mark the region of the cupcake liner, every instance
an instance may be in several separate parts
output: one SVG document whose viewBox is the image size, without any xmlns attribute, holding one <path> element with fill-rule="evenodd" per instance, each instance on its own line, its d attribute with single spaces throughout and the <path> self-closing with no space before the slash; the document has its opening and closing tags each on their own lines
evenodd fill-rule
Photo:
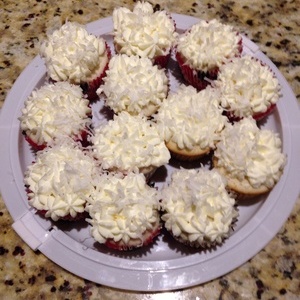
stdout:
<svg viewBox="0 0 300 300">
<path fill-rule="evenodd" d="M 186 63 L 182 55 L 178 52 L 176 54 L 176 59 L 177 61 L 185 81 L 194 87 L 198 90 L 202 90 L 206 88 L 207 86 L 211 84 L 211 80 L 215 80 L 217 77 L 219 69 L 218 67 L 214 68 L 207 72 L 204 72 L 198 71 L 192 68 L 187 64 Z"/>
<path fill-rule="evenodd" d="M 264 119 L 264 118 L 268 116 L 273 112 L 276 107 L 276 104 L 271 104 L 270 106 L 265 112 L 253 114 L 252 116 L 256 121 L 260 121 Z M 223 113 L 227 116 L 227 117 L 229 121 L 233 123 L 236 122 L 237 122 L 243 119 L 243 117 L 239 117 L 235 115 L 233 111 L 227 111 Z"/>
<path fill-rule="evenodd" d="M 167 55 L 158 56 L 154 58 L 153 64 L 158 66 L 162 68 L 166 68 L 170 59 L 171 52 L 171 48 L 170 51 Z"/>
<path fill-rule="evenodd" d="M 145 240 L 141 241 L 142 240 L 133 240 L 126 244 L 122 241 L 116 242 L 112 239 L 108 239 L 105 243 L 105 244 L 108 248 L 120 251 L 128 251 L 147 246 L 153 243 L 155 238 L 161 233 L 161 226 L 160 226 L 151 232 L 147 231 L 145 235 Z"/>
<path fill-rule="evenodd" d="M 103 79 L 106 75 L 106 71 L 108 70 L 109 62 L 109 61 L 111 57 L 111 52 L 110 48 L 106 43 L 107 58 L 107 62 L 105 66 L 99 75 L 97 75 L 94 77 L 89 81 L 80 85 L 83 91 L 83 92 L 87 98 L 88 99 L 92 102 L 96 101 L 98 98 L 98 96 L 96 92 L 100 85 L 102 84 L 103 80 Z"/>
</svg>

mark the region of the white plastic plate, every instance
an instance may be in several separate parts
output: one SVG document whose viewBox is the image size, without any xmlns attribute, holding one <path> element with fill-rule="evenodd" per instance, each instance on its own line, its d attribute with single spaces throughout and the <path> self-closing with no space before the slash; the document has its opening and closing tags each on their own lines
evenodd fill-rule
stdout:
<svg viewBox="0 0 300 300">
<path fill-rule="evenodd" d="M 176 242 L 164 231 L 155 244 L 144 249 L 121 253 L 106 248 L 97 244 L 90 235 L 88 226 L 85 221 L 74 224 L 58 222 L 53 223 L 38 216 L 28 203 L 23 183 L 23 175 L 26 168 L 35 159 L 21 133 L 18 119 L 25 100 L 34 89 L 39 87 L 45 82 L 46 70 L 42 59 L 38 56 L 29 64 L 16 81 L 7 98 L 1 112 L 0 125 L 0 135 L 2 143 L 0 150 L 0 160 L 1 164 L 0 175 L 1 192 L 7 207 L 14 221 L 13 228 L 31 248 L 39 250 L 54 262 L 71 272 L 88 280 L 105 285 L 123 289 L 141 291 L 160 291 L 184 288 L 212 280 L 233 270 L 251 258 L 265 246 L 277 233 L 288 217 L 299 194 L 300 154 L 300 115 L 297 102 L 289 85 L 276 67 L 259 49 L 256 45 L 246 38 L 243 38 L 244 52 L 260 59 L 271 67 L 281 83 L 282 95 L 276 109 L 260 126 L 280 132 L 283 143 L 283 151 L 287 156 L 287 163 L 282 177 L 270 194 L 254 201 L 240 203 L 239 208 L 240 214 L 235 231 L 223 245 L 211 250 L 203 251 L 191 249 Z M 87 25 L 88 31 L 105 39 L 113 51 L 112 34 L 112 18 L 105 18 Z M 167 183 L 174 168 L 178 168 L 180 164 L 173 162 L 160 169 L 155 178 L 157 187 Z M 173 14 L 179 33 L 198 21 L 198 19 L 183 15 Z M 178 86 L 179 71 L 173 58 L 170 64 L 169 74 L 171 82 L 171 90 L 175 91 Z M 98 101 L 93 107 L 93 118 L 95 123 L 105 119 L 101 111 L 102 101 Z M 181 165 L 186 168 L 199 167 L 199 163 Z"/>
</svg>

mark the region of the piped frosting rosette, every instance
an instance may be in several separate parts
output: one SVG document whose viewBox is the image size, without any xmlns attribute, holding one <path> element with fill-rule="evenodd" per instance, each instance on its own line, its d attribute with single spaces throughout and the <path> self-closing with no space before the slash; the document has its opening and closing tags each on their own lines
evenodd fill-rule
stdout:
<svg viewBox="0 0 300 300">
<path fill-rule="evenodd" d="M 81 85 L 85 93 L 90 100 L 95 100 L 97 97 L 96 91 L 102 81 L 106 69 L 111 55 L 109 47 L 104 39 L 88 33 L 84 26 L 75 22 L 67 22 L 59 28 L 48 35 L 46 40 L 41 44 L 40 51 L 40 56 L 44 59 L 48 74 L 51 79 L 55 81 L 68 81 L 73 84 Z"/>
<path fill-rule="evenodd" d="M 86 216 L 85 209 L 86 203 L 90 196 L 93 189 L 93 176 L 99 172 L 94 159 L 89 155 L 87 151 L 83 151 L 78 145 L 71 140 L 64 140 L 52 147 L 45 148 L 44 150 L 37 152 L 35 161 L 27 168 L 24 178 L 24 183 L 26 187 L 28 196 L 29 204 L 37 210 L 42 215 L 55 221 L 62 219 L 71 221 L 80 219 Z"/>
<path fill-rule="evenodd" d="M 220 88 L 222 92 L 222 97 L 220 103 L 226 112 L 230 120 L 234 121 L 239 120 L 242 118 L 252 116 L 255 120 L 260 120 L 268 115 L 275 108 L 280 96 L 280 86 L 278 80 L 275 76 L 270 67 L 264 64 L 259 60 L 246 54 L 245 56 L 233 58 L 232 60 L 220 67 L 218 78 L 213 84 L 216 87 Z"/>
<path fill-rule="evenodd" d="M 91 139 L 93 146 L 93 154 L 105 170 L 118 171 L 125 173 L 132 171 L 138 171 L 144 173 L 149 178 L 157 168 L 169 162 L 170 154 L 162 138 L 159 133 L 155 123 L 140 115 L 133 116 L 124 111 L 119 114 L 114 116 L 114 119 L 97 127 Z"/>
<path fill-rule="evenodd" d="M 176 58 L 178 62 L 184 78 L 187 82 L 199 90 L 203 89 L 217 78 L 218 73 L 220 66 L 227 62 L 231 58 L 240 56 L 242 52 L 242 37 L 232 26 L 220 23 L 220 22 L 214 19 L 209 21 L 201 20 L 178 37 L 176 43 Z"/>
<path fill-rule="evenodd" d="M 156 189 L 147 185 L 144 174 L 130 172 L 126 175 L 118 173 L 110 173 L 100 174 L 95 179 L 95 189 L 91 197 L 87 206 L 87 210 L 90 216 L 87 220 L 91 227 L 90 232 L 94 239 L 98 242 L 114 249 L 121 250 L 128 250 L 148 245 L 152 243 L 154 239 L 160 232 L 161 226 L 158 208 L 159 195 Z"/>
<path fill-rule="evenodd" d="M 132 11 L 124 7 L 120 7 L 113 10 L 114 42 L 116 53 L 131 55 L 137 55 L 141 57 L 147 57 L 152 60 L 152 62 L 162 67 L 166 67 L 170 54 L 172 48 L 176 38 L 177 34 L 175 30 L 175 23 L 170 14 L 163 10 L 161 11 L 155 11 L 149 2 L 137 2 Z"/>
<path fill-rule="evenodd" d="M 80 87 L 66 82 L 57 82 L 55 83 L 46 83 L 40 88 L 33 91 L 25 101 L 21 116 L 19 117 L 21 129 L 26 139 L 35 150 L 40 150 L 52 144 L 61 139 L 70 137 L 76 140 L 80 140 L 85 145 L 87 142 L 87 137 L 89 133 L 91 122 L 91 117 L 92 111 L 89 105 L 89 101 L 84 98 L 82 91 Z"/>
<path fill-rule="evenodd" d="M 199 247 L 205 248 L 214 246 L 220 244 L 230 235 L 232 227 L 237 219 L 238 215 L 235 205 L 235 199 L 230 196 L 226 189 L 226 179 L 215 170 L 209 170 L 202 168 L 198 170 L 194 169 L 180 169 L 173 172 L 170 183 L 162 189 L 162 200 L 161 202 L 162 218 L 165 227 L 172 235 L 176 239 L 182 243 L 198 248 Z"/>
<path fill-rule="evenodd" d="M 214 165 L 227 179 L 228 187 L 237 194 L 240 198 L 260 195 L 270 191 L 280 179 L 286 162 L 286 156 L 281 150 L 282 143 L 279 134 L 267 129 L 260 129 L 253 118 L 249 117 L 233 124 L 228 124 L 221 134 L 221 140 L 217 144 L 213 159 Z"/>
<path fill-rule="evenodd" d="M 123 54 L 113 56 L 109 63 L 109 66 L 102 84 L 97 92 L 100 97 L 103 95 L 105 96 L 105 104 L 109 107 L 116 113 L 123 111 L 126 111 L 133 115 L 141 114 L 148 117 L 155 113 L 160 106 L 162 102 L 167 96 L 169 88 L 169 83 L 168 78 L 164 70 L 159 68 L 155 65 L 153 65 L 150 59 L 146 57 L 141 58 L 135 55 L 129 56 Z"/>
</svg>

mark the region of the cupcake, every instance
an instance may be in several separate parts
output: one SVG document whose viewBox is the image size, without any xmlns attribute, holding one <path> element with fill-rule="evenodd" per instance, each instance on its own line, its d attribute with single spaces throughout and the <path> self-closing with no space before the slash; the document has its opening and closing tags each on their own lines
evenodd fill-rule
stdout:
<svg viewBox="0 0 300 300">
<path fill-rule="evenodd" d="M 213 162 L 214 168 L 218 169 L 220 173 L 224 175 L 227 179 L 228 188 L 232 191 L 236 193 L 239 198 L 248 198 L 269 192 L 275 185 L 282 175 L 286 160 L 286 156 L 282 153 L 281 146 L 281 140 L 278 134 L 270 130 L 258 128 L 254 119 L 249 117 L 233 124 L 228 124 L 221 134 L 221 140 L 217 144 L 214 153 Z"/>
<path fill-rule="evenodd" d="M 40 51 L 40 55 L 44 59 L 48 75 L 54 81 L 69 81 L 70 83 L 80 85 L 83 89 L 89 100 L 93 100 L 97 99 L 96 91 L 101 83 L 110 59 L 110 50 L 105 40 L 88 33 L 84 26 L 74 22 L 66 22 L 62 27 L 49 34 L 46 40 L 41 44 Z"/>
<path fill-rule="evenodd" d="M 215 147 L 216 142 L 219 141 L 220 133 L 223 129 L 227 120 L 226 116 L 222 115 L 223 109 L 219 106 L 220 96 L 219 90 L 209 87 L 201 91 L 197 91 L 194 87 L 181 85 L 177 91 L 169 96 L 162 104 L 155 117 L 158 129 L 173 157 L 178 159 L 191 161 L 196 160 L 211 152 Z"/>
<path fill-rule="evenodd" d="M 80 87 L 66 82 L 58 82 L 54 83 L 45 83 L 41 88 L 34 90 L 26 100 L 20 118 L 20 126 L 25 138 L 33 148 L 35 150 L 40 150 L 60 139 L 67 137 L 71 137 L 75 140 L 80 140 L 85 146 L 87 143 L 87 139 L 90 129 L 92 112 L 87 99 L 84 99 L 82 91 Z"/>
<path fill-rule="evenodd" d="M 170 14 L 163 10 L 154 12 L 152 5 L 147 2 L 141 2 L 137 2 L 132 11 L 125 7 L 121 7 L 114 9 L 113 14 L 114 42 L 115 49 L 117 53 L 131 55 L 137 55 L 141 57 L 148 57 L 153 63 L 165 68 L 168 62 L 172 48 L 176 38 L 175 23 Z"/>
<path fill-rule="evenodd" d="M 114 119 L 103 125 L 97 126 L 91 139 L 94 157 L 96 158 L 105 170 L 114 171 L 119 171 L 125 173 L 132 171 L 138 171 L 143 173 L 148 179 L 152 175 L 157 168 L 167 163 L 170 158 L 170 154 L 154 123 L 139 115 L 133 116 L 124 111 L 119 114 L 114 116 Z"/>
<path fill-rule="evenodd" d="M 160 106 L 163 100 L 167 97 L 168 91 L 168 79 L 163 69 L 160 69 L 152 64 L 151 60 L 145 57 L 141 58 L 138 56 L 128 56 L 124 54 L 113 56 L 110 61 L 108 70 L 103 85 L 101 85 L 97 92 L 99 95 L 104 94 L 105 98 L 105 104 L 116 113 L 123 111 L 126 111 L 133 115 L 141 114 L 148 117 L 155 113 Z"/>
<path fill-rule="evenodd" d="M 244 55 L 246 56 L 233 58 L 229 63 L 220 66 L 218 78 L 214 83 L 216 87 L 220 88 L 222 92 L 221 105 L 224 109 L 228 117 L 232 121 L 236 121 L 242 118 L 252 116 L 255 120 L 260 120 L 270 114 L 273 109 L 275 108 L 280 96 L 280 86 L 278 81 L 270 67 L 264 64 L 259 60 L 249 55 Z"/>
<path fill-rule="evenodd" d="M 235 199 L 230 196 L 226 189 L 226 180 L 215 170 L 209 170 L 202 168 L 200 169 L 181 169 L 177 170 L 172 173 L 171 182 L 161 190 L 162 196 L 161 206 L 162 214 L 162 218 L 165 227 L 175 239 L 184 244 L 194 247 L 209 248 L 221 244 L 230 234 L 233 226 L 238 217 L 238 213 L 235 204 Z"/>
<path fill-rule="evenodd" d="M 94 192 L 86 208 L 89 214 L 88 222 L 91 226 L 90 232 L 93 238 L 98 242 L 114 249 L 123 251 L 148 245 L 152 243 L 154 239 L 160 232 L 161 227 L 160 218 L 158 210 L 158 203 L 159 197 L 156 189 L 147 185 L 143 174 L 129 173 L 127 175 L 107 173 L 99 175 L 96 179 Z"/>
<path fill-rule="evenodd" d="M 176 44 L 176 58 L 184 78 L 191 85 L 200 90 L 205 88 L 213 80 L 217 78 L 219 68 L 231 58 L 240 56 L 242 51 L 242 37 L 232 26 L 223 24 L 214 19 L 215 20 L 207 21 L 202 20 L 195 24 L 188 30 L 178 37 Z"/>
<path fill-rule="evenodd" d="M 86 217 L 85 207 L 93 189 L 92 183 L 94 174 L 98 174 L 95 161 L 85 150 L 85 152 L 75 143 L 69 140 L 65 141 L 37 152 L 36 159 L 27 169 L 24 176 L 24 181 L 28 196 L 29 204 L 36 209 L 38 213 L 54 221 L 63 220 L 75 221 Z"/>
</svg>

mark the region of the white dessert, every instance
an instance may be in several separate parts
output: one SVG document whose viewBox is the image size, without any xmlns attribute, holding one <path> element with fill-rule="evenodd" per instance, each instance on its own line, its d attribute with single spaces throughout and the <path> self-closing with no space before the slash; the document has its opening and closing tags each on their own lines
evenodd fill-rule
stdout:
<svg viewBox="0 0 300 300">
<path fill-rule="evenodd" d="M 123 111 L 106 124 L 97 127 L 94 134 L 91 139 L 93 146 L 93 151 L 94 155 L 99 161 L 104 169 L 125 171 L 135 171 L 150 167 L 159 167 L 169 162 L 170 156 L 168 149 L 167 149 L 163 140 L 160 136 L 154 123 L 141 116 L 133 116 L 128 113 Z"/>
<path fill-rule="evenodd" d="M 39 145 L 51 143 L 56 139 L 60 139 L 65 136 L 80 137 L 81 133 L 91 124 L 91 118 L 90 120 L 91 110 L 88 100 L 83 98 L 83 94 L 81 88 L 66 82 L 58 82 L 56 83 L 47 83 L 40 88 L 32 92 L 25 102 L 20 119 L 19 117 L 21 129 L 32 141 Z"/>
<path fill-rule="evenodd" d="M 75 143 L 65 141 L 51 148 L 46 148 L 45 150 L 37 152 L 36 160 L 33 164 L 29 165 L 25 173 L 24 180 L 25 185 L 28 189 L 29 204 L 40 211 L 46 211 L 45 216 L 55 221 L 69 215 L 74 218 L 79 214 L 84 212 L 86 203 L 90 196 L 93 189 L 93 177 L 96 172 L 97 174 L 95 160 L 85 152 L 83 152 Z"/>
<path fill-rule="evenodd" d="M 121 7 L 114 9 L 113 14 L 114 38 L 114 42 L 116 50 L 119 53 L 130 55 L 137 55 L 141 57 L 147 57 L 152 59 L 158 56 L 163 56 L 168 55 L 176 38 L 175 25 L 169 14 L 164 11 L 158 11 L 154 12 L 151 4 L 146 2 L 140 2 L 139 0 L 132 11 L 125 7 Z"/>
<path fill-rule="evenodd" d="M 224 109 L 230 111 L 237 117 L 246 117 L 261 113 L 266 112 L 271 105 L 276 104 L 280 96 L 280 86 L 277 79 L 269 67 L 250 55 L 244 55 L 246 56 L 233 58 L 230 62 L 221 66 L 219 70 L 218 79 L 213 84 L 221 89 L 222 93 L 221 104 Z"/>
<path fill-rule="evenodd" d="M 218 89 L 216 89 L 209 87 L 199 92 L 192 86 L 181 85 L 176 92 L 170 94 L 166 100 L 162 104 L 155 116 L 157 123 L 158 129 L 163 138 L 167 142 L 172 141 L 177 144 L 178 148 L 192 150 L 195 146 L 199 146 L 202 149 L 210 148 L 211 149 L 215 147 L 215 143 L 219 140 L 219 136 L 225 125 L 227 118 L 222 115 L 223 110 L 219 105 L 221 95 Z"/>
<path fill-rule="evenodd" d="M 48 74 L 54 81 L 69 81 L 75 84 L 80 84 L 88 82 L 94 78 L 96 72 L 97 77 L 108 63 L 108 56 L 106 44 L 104 39 L 88 33 L 84 26 L 75 22 L 66 22 L 62 27 L 49 34 L 46 40 L 41 44 L 40 51 L 40 55 L 44 58 Z"/>
<path fill-rule="evenodd" d="M 141 113 L 146 116 L 149 116 L 155 112 L 160 106 L 163 100 L 167 97 L 168 89 L 168 79 L 164 70 L 153 65 L 150 59 L 137 56 L 128 56 L 124 54 L 122 55 L 116 55 L 110 60 L 108 70 L 104 79 L 104 84 L 96 91 L 100 97 L 102 93 L 105 95 L 105 102 L 116 114 L 122 111 L 126 111 L 134 115 Z"/>
<path fill-rule="evenodd" d="M 119 245 L 120 250 L 126 250 L 132 247 L 139 247 L 144 245 L 151 236 L 157 234 L 160 228 L 160 219 L 158 211 L 158 207 L 159 195 L 156 189 L 147 185 L 143 174 L 130 173 L 126 176 L 109 173 L 96 176 L 95 189 L 91 197 L 87 206 L 87 210 L 90 216 L 87 220 L 91 226 L 91 234 L 100 244 L 111 242 Z"/>
<path fill-rule="evenodd" d="M 230 230 L 238 215 L 235 205 L 235 200 L 230 196 L 226 190 L 226 180 L 215 170 L 207 170 L 203 168 L 198 170 L 194 169 L 183 169 L 177 170 L 172 173 L 171 182 L 161 190 L 162 196 L 161 208 L 163 212 L 162 219 L 165 223 L 166 229 L 171 232 L 173 236 L 181 242 L 196 247 L 209 247 L 223 242 L 223 240 L 229 236 Z"/>
<path fill-rule="evenodd" d="M 256 124 L 255 120 L 249 117 L 233 124 L 229 124 L 222 132 L 220 141 L 217 145 L 214 155 L 216 159 L 215 168 L 222 168 L 228 178 L 237 180 L 242 187 L 244 180 L 252 189 L 258 189 L 263 186 L 270 190 L 279 180 L 286 162 L 286 157 L 282 152 L 281 148 L 282 144 L 278 133 L 265 129 L 259 129 Z"/>
<path fill-rule="evenodd" d="M 181 54 L 185 60 L 185 63 L 195 70 L 199 70 L 206 72 L 215 67 L 219 67 L 228 59 L 240 55 L 240 47 L 241 37 L 235 29 L 232 26 L 223 24 L 214 19 L 209 21 L 201 20 L 184 33 L 180 35 L 176 43 L 177 52 Z"/>
</svg>

